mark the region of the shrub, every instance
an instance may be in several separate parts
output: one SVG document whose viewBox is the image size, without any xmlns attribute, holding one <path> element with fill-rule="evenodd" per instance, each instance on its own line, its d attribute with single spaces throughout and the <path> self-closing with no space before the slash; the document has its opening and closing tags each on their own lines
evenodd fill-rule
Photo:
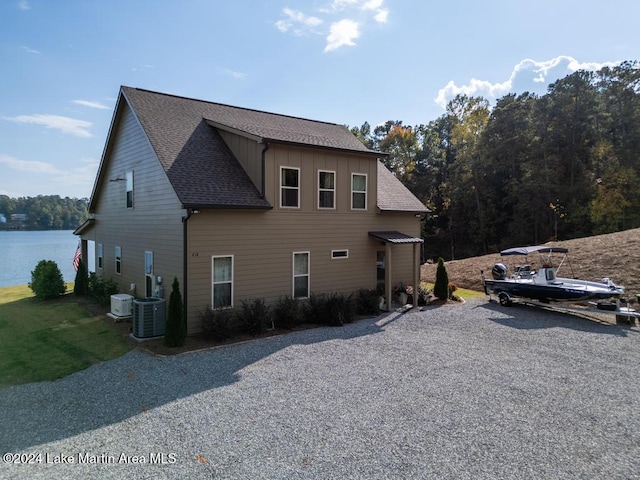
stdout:
<svg viewBox="0 0 640 480">
<path fill-rule="evenodd" d="M 231 337 L 232 332 L 231 325 L 235 314 L 233 310 L 229 309 L 218 309 L 214 310 L 209 307 L 204 311 L 199 313 L 203 335 L 207 339 L 217 341 L 225 340 Z"/>
<path fill-rule="evenodd" d="M 353 295 L 346 296 L 341 293 L 333 293 L 325 295 L 311 295 L 303 310 L 306 322 L 333 326 L 340 326 L 346 323 L 352 322 L 355 318 L 355 303 L 353 299 Z"/>
<path fill-rule="evenodd" d="M 110 304 L 110 299 L 111 295 L 117 294 L 119 289 L 118 285 L 112 278 L 106 279 L 97 275 L 93 272 L 89 275 L 88 286 L 89 294 L 95 298 L 99 305 L 106 306 Z"/>
<path fill-rule="evenodd" d="M 167 317 L 164 341 L 164 345 L 168 347 L 178 347 L 184 345 L 186 338 L 186 327 L 183 316 L 183 303 L 181 294 L 179 288 L 179 282 L 175 276 L 172 285 L 172 291 L 169 299 Z"/>
<path fill-rule="evenodd" d="M 55 261 L 49 260 L 40 260 L 31 274 L 31 282 L 28 287 L 34 292 L 36 298 L 45 300 L 55 298 L 65 293 L 66 288 L 62 274 Z"/>
<path fill-rule="evenodd" d="M 270 308 L 265 303 L 264 298 L 257 298 L 250 301 L 242 301 L 241 319 L 240 319 L 247 333 L 254 335 L 258 335 L 265 332 L 270 319 L 269 320 Z"/>
<path fill-rule="evenodd" d="M 355 307 L 352 294 L 346 296 L 341 293 L 330 293 L 326 299 L 326 324 L 332 326 L 340 326 L 344 324 L 353 322 L 355 318 Z"/>
<path fill-rule="evenodd" d="M 449 296 L 449 289 L 448 287 L 449 283 L 448 276 L 444 262 L 441 256 L 438 260 L 436 274 L 436 278 L 434 286 L 434 294 L 438 299 L 443 300 L 447 300 Z"/>
<path fill-rule="evenodd" d="M 379 300 L 380 295 L 375 290 L 369 289 L 362 289 L 357 292 L 356 303 L 356 312 L 361 315 L 374 315 L 378 314 L 379 308 Z"/>
<path fill-rule="evenodd" d="M 279 298 L 279 299 L 274 306 L 273 313 L 273 320 L 276 327 L 288 329 L 292 328 L 300 323 L 300 309 L 298 300 L 290 296 L 284 296 Z"/>
<path fill-rule="evenodd" d="M 88 286 L 88 275 L 86 267 L 82 258 L 78 262 L 78 267 L 75 278 L 74 290 L 74 294 L 78 296 L 84 296 L 88 294 L 89 287 Z"/>
<path fill-rule="evenodd" d="M 324 295 L 317 295 L 312 293 L 308 299 L 304 304 L 302 309 L 305 322 L 313 324 L 323 324 L 326 311 L 326 299 Z"/>
</svg>

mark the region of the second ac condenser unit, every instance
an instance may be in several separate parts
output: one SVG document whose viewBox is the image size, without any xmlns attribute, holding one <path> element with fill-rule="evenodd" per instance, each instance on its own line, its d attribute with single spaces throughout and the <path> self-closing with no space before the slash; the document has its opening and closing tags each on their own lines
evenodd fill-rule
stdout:
<svg viewBox="0 0 640 480">
<path fill-rule="evenodd" d="M 165 300 L 160 298 L 147 298 L 143 299 L 135 299 L 133 302 L 133 335 L 138 338 L 147 338 L 161 336 L 165 333 L 166 312 L 165 305 Z"/>
</svg>

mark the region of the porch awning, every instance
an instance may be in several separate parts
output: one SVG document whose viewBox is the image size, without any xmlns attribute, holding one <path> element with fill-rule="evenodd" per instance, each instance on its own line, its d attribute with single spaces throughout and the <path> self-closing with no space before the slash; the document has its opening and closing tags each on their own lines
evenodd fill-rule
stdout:
<svg viewBox="0 0 640 480">
<path fill-rule="evenodd" d="M 406 244 L 423 243 L 423 239 L 418 237 L 414 237 L 409 235 L 404 234 L 398 231 L 378 231 L 376 232 L 369 232 L 369 236 L 385 243 L 398 244 Z"/>
<path fill-rule="evenodd" d="M 76 235 L 81 235 L 88 231 L 94 224 L 95 223 L 95 219 L 88 219 L 82 224 L 74 230 L 73 234 Z"/>
</svg>

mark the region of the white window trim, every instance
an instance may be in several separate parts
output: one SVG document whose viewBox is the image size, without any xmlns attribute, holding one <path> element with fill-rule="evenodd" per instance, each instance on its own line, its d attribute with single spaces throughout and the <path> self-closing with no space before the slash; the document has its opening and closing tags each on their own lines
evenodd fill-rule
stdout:
<svg viewBox="0 0 640 480">
<path fill-rule="evenodd" d="M 335 171 L 329 170 L 318 170 L 317 180 L 318 194 L 318 209 L 327 210 L 336 210 L 336 196 L 337 176 Z M 333 174 L 334 185 L 333 189 L 321 188 L 320 183 L 320 179 L 321 173 L 328 173 Z M 321 202 L 320 197 L 322 192 L 332 192 L 333 196 L 333 207 L 325 207 L 321 206 Z"/>
<path fill-rule="evenodd" d="M 150 293 L 148 296 L 153 296 L 153 291 L 146 292 L 146 282 L 147 278 L 151 278 L 151 286 L 152 290 L 153 290 L 154 280 L 154 264 L 153 251 L 145 251 L 144 257 L 145 273 L 145 294 Z M 147 260 L 148 256 L 150 256 L 150 265 L 148 265 Z M 150 266 L 150 271 L 148 271 L 148 266 Z"/>
<path fill-rule="evenodd" d="M 214 286 L 217 284 L 224 284 L 229 283 L 231 284 L 230 305 L 225 307 L 219 307 L 219 309 L 232 308 L 234 307 L 234 298 L 235 262 L 234 255 L 215 255 L 211 257 L 211 308 L 215 310 L 214 301 Z M 217 282 L 216 283 L 214 275 L 215 275 L 214 262 L 216 258 L 231 258 L 231 281 Z"/>
<path fill-rule="evenodd" d="M 120 275 L 121 275 L 122 271 L 122 249 L 120 246 L 116 246 L 114 251 L 115 263 L 115 274 Z"/>
<path fill-rule="evenodd" d="M 368 202 L 368 175 L 364 173 L 359 173 L 355 172 L 351 174 L 351 209 L 361 211 L 367 210 Z M 353 182 L 354 176 L 365 176 L 365 191 L 354 190 L 353 186 Z M 353 201 L 353 193 L 364 193 L 365 199 L 364 204 L 364 208 L 355 208 Z"/>
<path fill-rule="evenodd" d="M 305 298 L 309 298 L 311 290 L 310 277 L 310 251 L 298 251 L 292 253 L 292 298 L 299 298 L 303 299 Z M 303 297 L 295 297 L 295 279 L 298 277 L 302 277 L 307 276 L 307 296 Z M 307 257 L 307 274 L 295 275 L 295 259 L 296 255 L 301 255 L 306 253 Z"/>
<path fill-rule="evenodd" d="M 332 250 L 331 253 L 331 258 L 334 259 L 345 259 L 349 258 L 349 250 L 347 249 L 338 249 L 336 250 Z M 337 253 L 341 253 L 343 252 L 347 254 L 345 255 L 340 255 L 336 256 L 335 254 Z"/>
<path fill-rule="evenodd" d="M 280 188 L 280 208 L 293 209 L 300 209 L 300 194 L 301 184 L 300 167 L 280 166 L 279 180 Z M 290 187 L 282 185 L 282 173 L 284 169 L 292 170 L 296 170 L 298 173 L 298 187 Z M 291 206 L 283 205 L 284 196 L 282 195 L 283 189 L 295 189 L 297 192 L 297 206 Z"/>
</svg>

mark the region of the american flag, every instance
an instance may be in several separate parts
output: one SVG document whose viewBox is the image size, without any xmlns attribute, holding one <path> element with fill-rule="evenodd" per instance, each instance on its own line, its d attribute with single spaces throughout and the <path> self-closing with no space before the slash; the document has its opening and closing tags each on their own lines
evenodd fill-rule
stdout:
<svg viewBox="0 0 640 480">
<path fill-rule="evenodd" d="M 79 242 L 78 246 L 75 253 L 73 260 L 73 265 L 76 272 L 77 272 L 80 260 L 81 260 L 82 254 L 81 243 Z"/>
</svg>

